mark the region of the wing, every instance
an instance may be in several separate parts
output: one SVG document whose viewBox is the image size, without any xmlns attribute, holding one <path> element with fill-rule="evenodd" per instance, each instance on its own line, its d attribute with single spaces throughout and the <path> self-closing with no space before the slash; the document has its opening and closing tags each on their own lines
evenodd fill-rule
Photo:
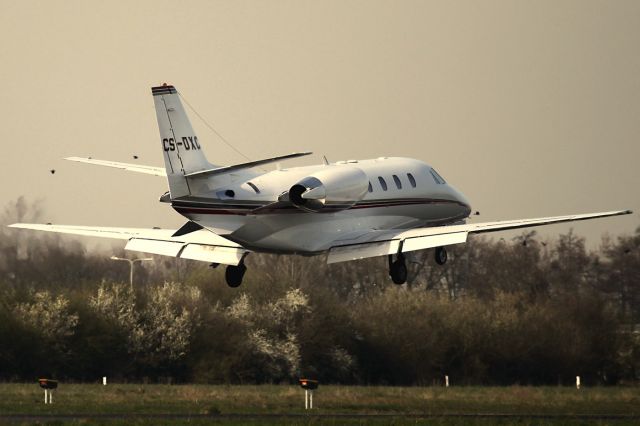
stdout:
<svg viewBox="0 0 640 426">
<path fill-rule="evenodd" d="M 157 176 L 166 176 L 166 171 L 164 167 L 159 167 L 149 166 L 127 163 L 93 159 L 91 158 L 71 157 L 67 157 L 66 160 L 110 167 L 141 173 L 149 174 Z"/>
<path fill-rule="evenodd" d="M 129 250 L 162 255 L 229 265 L 237 265 L 248 251 L 241 246 L 205 229 L 199 230 L 175 237 L 176 230 L 168 229 L 123 228 L 53 225 L 17 223 L 8 226 L 15 228 L 20 228 L 77 235 L 128 240 L 125 249 Z"/>
<path fill-rule="evenodd" d="M 407 230 L 385 231 L 371 231 L 339 241 L 331 248 L 326 263 L 332 263 L 419 250 L 442 246 L 462 243 L 466 242 L 468 234 L 482 233 L 530 227 L 620 215 L 631 214 L 631 209 L 618 211 L 562 216 L 468 224 L 418 228 Z"/>
</svg>

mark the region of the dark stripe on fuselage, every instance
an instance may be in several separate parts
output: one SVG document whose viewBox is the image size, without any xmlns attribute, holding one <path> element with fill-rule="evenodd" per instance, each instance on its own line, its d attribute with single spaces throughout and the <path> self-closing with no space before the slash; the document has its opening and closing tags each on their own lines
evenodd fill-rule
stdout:
<svg viewBox="0 0 640 426">
<path fill-rule="evenodd" d="M 247 215 L 257 208 L 266 206 L 270 203 L 249 202 L 252 204 L 212 203 L 174 202 L 173 206 L 176 211 L 186 214 L 209 214 L 232 215 Z M 328 205 L 317 213 L 328 213 L 356 209 L 391 207 L 427 204 L 454 204 L 471 209 L 465 204 L 454 200 L 438 199 L 391 199 L 387 200 L 369 200 L 358 203 L 346 210 L 342 204 L 334 206 Z M 292 205 L 282 207 L 264 212 L 263 214 L 309 213 Z"/>
<path fill-rule="evenodd" d="M 352 209 L 368 208 L 375 207 L 383 207 L 400 206 L 422 204 L 454 204 L 459 205 L 465 207 L 469 207 L 464 204 L 460 202 L 451 200 L 437 199 L 411 199 L 407 200 L 392 200 L 378 201 L 363 203 L 359 203 L 353 206 Z"/>
</svg>

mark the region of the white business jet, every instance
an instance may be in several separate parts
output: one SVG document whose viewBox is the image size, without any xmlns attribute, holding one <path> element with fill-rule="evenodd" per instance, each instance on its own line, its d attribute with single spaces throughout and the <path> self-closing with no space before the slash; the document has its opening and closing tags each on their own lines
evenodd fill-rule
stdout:
<svg viewBox="0 0 640 426">
<path fill-rule="evenodd" d="M 353 160 L 262 172 L 256 171 L 254 167 L 311 154 L 304 152 L 228 166 L 217 166 L 208 162 L 183 107 L 179 95 L 173 86 L 165 84 L 152 89 L 165 164 L 164 168 L 75 157 L 70 160 L 167 177 L 169 191 L 160 197 L 161 202 L 168 203 L 189 221 L 177 230 L 54 225 L 16 223 L 10 227 L 128 240 L 125 249 L 208 262 L 213 266 L 226 265 L 226 281 L 232 288 L 240 285 L 246 270 L 244 259 L 251 252 L 309 255 L 326 254 L 328 264 L 377 256 L 388 256 L 390 277 L 395 284 L 404 284 L 407 278 L 406 252 L 435 248 L 435 261 L 442 266 L 447 260 L 446 246 L 466 242 L 468 235 L 496 231 L 627 214 L 629 210 L 517 220 L 465 224 L 472 210 L 468 200 L 429 165 L 415 159 L 388 157 L 365 160 Z"/>
</svg>

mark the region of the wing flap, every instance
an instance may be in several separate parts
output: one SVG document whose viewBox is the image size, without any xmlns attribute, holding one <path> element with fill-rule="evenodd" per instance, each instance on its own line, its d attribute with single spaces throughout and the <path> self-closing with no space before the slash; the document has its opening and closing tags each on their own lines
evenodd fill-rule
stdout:
<svg viewBox="0 0 640 426">
<path fill-rule="evenodd" d="M 356 244 L 333 247 L 329 252 L 327 259 L 327 264 L 355 260 L 372 257 L 394 254 L 398 252 L 399 242 L 398 240 L 393 240 L 389 241 L 384 241 Z"/>
<path fill-rule="evenodd" d="M 35 224 L 16 223 L 8 226 L 15 228 L 20 228 L 85 236 L 129 240 L 124 248 L 127 250 L 216 263 L 231 265 L 237 265 L 249 251 L 238 244 L 205 229 L 198 230 L 178 237 L 171 236 L 177 231 L 172 229 L 153 229 L 75 226 L 63 225 Z"/>
<path fill-rule="evenodd" d="M 406 252 L 426 249 L 436 247 L 464 243 L 466 242 L 468 233 L 466 232 L 453 232 L 451 233 L 413 237 L 404 239 L 402 246 L 402 252 Z"/>
<path fill-rule="evenodd" d="M 334 263 L 392 254 L 426 249 L 441 246 L 457 244 L 466 242 L 468 232 L 450 232 L 440 234 L 416 236 L 406 236 L 402 233 L 390 234 L 385 237 L 390 239 L 386 241 L 376 241 L 357 244 L 338 246 L 331 248 L 327 259 L 327 263 Z M 431 228 L 426 228 L 430 234 Z M 411 230 L 415 235 L 415 230 Z"/>
<path fill-rule="evenodd" d="M 187 244 L 184 249 L 180 254 L 180 258 L 231 265 L 238 265 L 247 251 L 243 249 L 241 250 L 236 248 L 230 247 L 215 246 L 198 244 Z"/>
<path fill-rule="evenodd" d="M 156 254 L 173 257 L 177 257 L 185 243 L 170 241 L 154 240 L 138 238 L 131 238 L 125 247 L 125 250 Z"/>
</svg>

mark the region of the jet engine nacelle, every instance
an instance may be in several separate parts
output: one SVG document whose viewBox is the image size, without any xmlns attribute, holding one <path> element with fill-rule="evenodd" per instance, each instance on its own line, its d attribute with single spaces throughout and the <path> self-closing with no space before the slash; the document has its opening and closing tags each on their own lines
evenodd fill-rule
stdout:
<svg viewBox="0 0 640 426">
<path fill-rule="evenodd" d="M 344 210 L 349 208 L 364 197 L 368 190 L 369 178 L 360 168 L 348 166 L 330 166 L 325 169 L 304 178 L 290 188 L 289 193 L 289 199 L 297 208 L 313 212 Z"/>
</svg>

